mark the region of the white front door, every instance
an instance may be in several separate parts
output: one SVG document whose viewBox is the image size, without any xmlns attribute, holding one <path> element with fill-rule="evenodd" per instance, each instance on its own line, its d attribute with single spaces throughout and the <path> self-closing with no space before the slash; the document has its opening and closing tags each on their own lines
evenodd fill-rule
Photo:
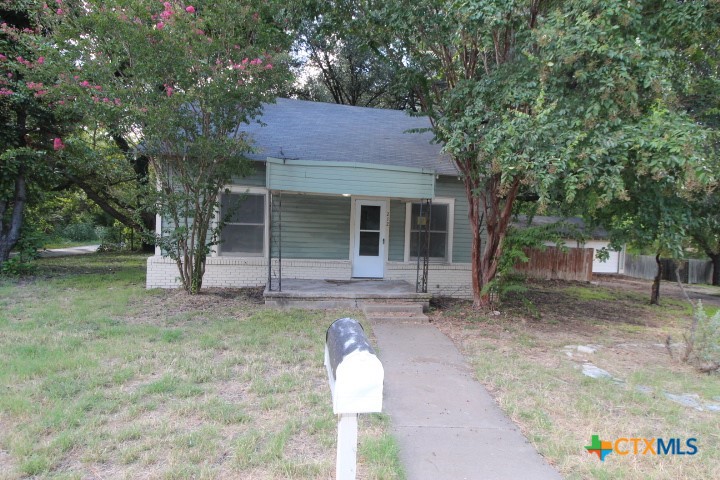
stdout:
<svg viewBox="0 0 720 480">
<path fill-rule="evenodd" d="M 386 244 L 387 208 L 387 202 L 374 200 L 355 200 L 355 209 L 353 259 L 352 272 L 352 277 L 369 278 L 384 278 L 384 264 Z"/>
</svg>

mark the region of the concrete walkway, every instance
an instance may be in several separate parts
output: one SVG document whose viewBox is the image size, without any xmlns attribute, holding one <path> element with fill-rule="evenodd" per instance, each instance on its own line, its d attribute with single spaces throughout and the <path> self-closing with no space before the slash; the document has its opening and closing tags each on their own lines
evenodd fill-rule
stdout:
<svg viewBox="0 0 720 480">
<path fill-rule="evenodd" d="M 501 411 L 484 387 L 476 380 L 470 368 L 449 338 L 430 324 L 378 322 L 371 326 L 377 339 L 378 353 L 385 371 L 384 411 L 390 415 L 394 433 L 399 442 L 401 459 L 406 470 L 408 480 L 517 479 L 545 480 L 561 478 L 557 471 L 550 467 L 518 429 Z"/>
<path fill-rule="evenodd" d="M 46 258 L 53 257 L 67 256 L 74 255 L 81 255 L 96 252 L 100 245 L 89 245 L 87 246 L 82 246 L 53 249 L 42 250 L 38 252 L 40 257 Z"/>
</svg>

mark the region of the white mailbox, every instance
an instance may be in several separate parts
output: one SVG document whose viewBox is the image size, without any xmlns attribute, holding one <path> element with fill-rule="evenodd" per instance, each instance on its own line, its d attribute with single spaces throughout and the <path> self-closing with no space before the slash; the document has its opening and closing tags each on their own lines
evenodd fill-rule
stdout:
<svg viewBox="0 0 720 480">
<path fill-rule="evenodd" d="M 326 332 L 325 365 L 327 369 L 332 396 L 334 413 L 339 415 L 336 480 L 354 480 L 356 473 L 357 433 L 357 413 L 381 412 L 382 404 L 384 373 L 382 365 L 368 341 L 363 329 L 358 321 L 350 318 L 341 318 L 332 323 Z"/>
<path fill-rule="evenodd" d="M 328 329 L 326 336 L 325 363 L 327 369 L 333 401 L 333 410 L 335 414 L 380 412 L 382 408 L 382 403 L 384 372 L 382 365 L 369 343 L 362 326 L 356 320 L 349 318 L 337 319 Z"/>
</svg>

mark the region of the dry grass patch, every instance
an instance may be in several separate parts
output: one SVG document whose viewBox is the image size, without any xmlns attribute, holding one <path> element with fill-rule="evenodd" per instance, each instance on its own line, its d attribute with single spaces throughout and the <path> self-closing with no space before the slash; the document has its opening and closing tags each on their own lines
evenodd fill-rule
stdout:
<svg viewBox="0 0 720 480">
<path fill-rule="evenodd" d="M 664 345 L 666 338 L 679 339 L 690 321 L 688 309 L 679 300 L 666 296 L 663 307 L 649 307 L 645 293 L 617 285 L 594 285 L 555 283 L 531 283 L 527 292 L 508 301 L 501 307 L 499 315 L 474 312 L 465 302 L 448 302 L 431 314 L 435 324 L 453 339 L 474 365 L 479 379 L 487 386 L 502 408 L 518 425 L 543 455 L 569 479 L 720 478 L 720 412 L 692 409 L 669 400 L 665 394 L 694 394 L 701 404 L 720 404 L 720 376 L 700 373 L 669 355 Z M 594 433 L 607 441 L 622 437 L 698 438 L 699 453 L 693 456 L 620 456 L 613 453 L 602 463 L 584 451 Z M 588 362 L 609 372 L 614 379 L 593 379 L 582 374 L 582 367 Z M 577 350 L 578 345 L 596 348 L 594 354 Z"/>
<path fill-rule="evenodd" d="M 0 450 L 0 478 L 224 479 L 333 478 L 336 428 L 323 361 L 324 332 L 331 321 L 350 312 L 272 311 L 261 306 L 257 290 L 210 290 L 192 298 L 176 291 L 147 291 L 143 289 L 144 257 L 95 255 L 84 257 L 45 259 L 36 278 L 0 283 Z M 361 450 L 361 478 L 398 478 L 397 456 L 375 454 L 374 444 L 386 440 L 388 426 L 381 422 L 361 431 Z"/>
</svg>

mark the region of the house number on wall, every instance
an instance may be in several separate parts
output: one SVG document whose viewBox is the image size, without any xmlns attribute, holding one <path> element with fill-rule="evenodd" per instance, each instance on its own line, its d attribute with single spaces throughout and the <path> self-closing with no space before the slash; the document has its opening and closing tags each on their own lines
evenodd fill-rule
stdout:
<svg viewBox="0 0 720 480">
<path fill-rule="evenodd" d="M 390 225 L 390 212 L 386 212 L 386 227 L 389 227 Z"/>
</svg>

